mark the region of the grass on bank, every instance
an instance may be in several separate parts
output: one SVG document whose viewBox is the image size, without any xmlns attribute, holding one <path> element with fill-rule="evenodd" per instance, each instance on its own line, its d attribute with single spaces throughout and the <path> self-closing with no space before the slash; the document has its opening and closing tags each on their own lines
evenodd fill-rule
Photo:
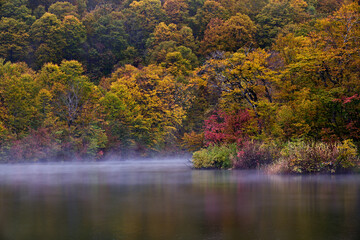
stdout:
<svg viewBox="0 0 360 240">
<path fill-rule="evenodd" d="M 357 148 L 349 139 L 344 141 L 336 143 L 312 142 L 298 141 L 300 142 L 289 142 L 282 146 L 271 143 L 265 143 L 253 141 L 246 142 L 239 146 L 235 144 L 219 145 L 213 145 L 195 152 L 192 160 L 194 168 L 203 169 L 215 168 L 220 169 L 262 169 L 269 173 L 338 173 L 355 171 L 359 171 L 360 164 Z"/>
</svg>

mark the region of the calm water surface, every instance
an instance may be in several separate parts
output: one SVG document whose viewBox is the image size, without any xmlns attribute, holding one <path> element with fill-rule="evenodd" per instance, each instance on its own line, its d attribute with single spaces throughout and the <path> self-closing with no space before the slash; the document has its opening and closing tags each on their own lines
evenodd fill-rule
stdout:
<svg viewBox="0 0 360 240">
<path fill-rule="evenodd" d="M 182 159 L 162 160 L 134 161 L 71 164 L 67 163 L 15 165 L 0 165 L 0 240 L 79 240 L 83 239 L 114 240 L 120 239 L 131 240 L 143 240 L 182 239 L 187 240 L 214 239 L 275 240 L 340 239 L 360 239 L 360 175 L 327 176 L 267 176 L 259 172 L 239 171 L 206 171 L 190 170 L 187 160 Z"/>
</svg>

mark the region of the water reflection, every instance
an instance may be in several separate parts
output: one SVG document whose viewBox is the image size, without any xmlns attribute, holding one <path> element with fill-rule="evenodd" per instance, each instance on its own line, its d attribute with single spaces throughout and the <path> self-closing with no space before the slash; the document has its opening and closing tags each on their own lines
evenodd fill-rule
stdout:
<svg viewBox="0 0 360 240">
<path fill-rule="evenodd" d="M 103 239 L 151 239 L 295 239 L 360 239 L 360 177 L 356 175 L 340 176 L 267 176 L 258 172 L 238 171 L 194 171 L 189 168 L 187 161 L 180 159 L 173 161 L 149 161 L 75 164 L 0 165 L 0 239 Z"/>
</svg>

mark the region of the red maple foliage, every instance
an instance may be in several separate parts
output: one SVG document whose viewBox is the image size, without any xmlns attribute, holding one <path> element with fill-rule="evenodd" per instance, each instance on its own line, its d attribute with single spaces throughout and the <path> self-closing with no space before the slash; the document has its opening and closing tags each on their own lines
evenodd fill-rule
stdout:
<svg viewBox="0 0 360 240">
<path fill-rule="evenodd" d="M 247 127 L 252 121 L 252 117 L 248 110 L 244 109 L 230 114 L 220 110 L 213 113 L 205 122 L 205 140 L 208 145 L 212 144 L 227 143 L 236 143 L 240 144 L 249 138 L 247 131 Z"/>
</svg>

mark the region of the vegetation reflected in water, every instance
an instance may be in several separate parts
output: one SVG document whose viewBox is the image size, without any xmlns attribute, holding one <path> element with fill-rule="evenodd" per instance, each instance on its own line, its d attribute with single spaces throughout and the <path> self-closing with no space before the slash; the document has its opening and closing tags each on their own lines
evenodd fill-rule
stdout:
<svg viewBox="0 0 360 240">
<path fill-rule="evenodd" d="M 238 171 L 195 171 L 183 166 L 172 170 L 168 168 L 144 170 L 144 168 L 126 168 L 121 164 L 87 164 L 83 166 L 59 165 L 37 165 L 36 171 L 32 165 L 24 166 L 15 165 L 2 167 L 0 174 L 0 239 L 131 239 L 299 239 L 357 239 L 360 235 L 360 175 L 335 176 L 326 175 L 312 176 L 267 176 L 258 172 Z M 19 168 L 29 173 L 26 177 L 19 177 Z M 25 181 L 36 175 L 39 181 Z M 56 169 L 50 174 L 44 174 L 49 168 Z"/>
</svg>

